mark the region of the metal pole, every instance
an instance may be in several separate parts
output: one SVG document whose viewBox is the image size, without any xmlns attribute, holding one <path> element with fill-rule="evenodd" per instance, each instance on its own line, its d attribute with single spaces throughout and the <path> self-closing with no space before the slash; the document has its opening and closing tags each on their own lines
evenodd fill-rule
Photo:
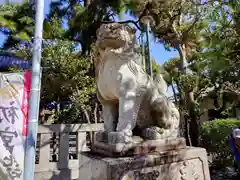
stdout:
<svg viewBox="0 0 240 180">
<path fill-rule="evenodd" d="M 147 30 L 146 34 L 148 49 L 147 48 L 148 52 L 148 61 L 149 69 L 149 73 L 151 77 L 153 76 L 152 69 L 152 64 L 150 52 L 150 44 L 149 40 L 150 30 L 150 23 L 148 19 L 147 22 Z"/>
<path fill-rule="evenodd" d="M 28 135 L 26 141 L 25 151 L 24 166 L 24 180 L 34 180 L 35 163 L 36 145 L 37 130 L 38 126 L 39 106 L 40 95 L 41 77 L 41 61 L 42 39 L 43 24 L 44 16 L 44 0 L 37 0 L 36 3 L 36 13 L 35 17 L 36 21 L 35 30 L 33 53 L 32 66 L 31 87 L 30 94 L 29 111 L 28 122 Z"/>
<path fill-rule="evenodd" d="M 142 62 L 144 70 L 146 70 L 146 65 L 145 52 L 145 46 L 144 37 L 144 33 L 141 33 L 141 38 L 142 52 Z"/>
</svg>

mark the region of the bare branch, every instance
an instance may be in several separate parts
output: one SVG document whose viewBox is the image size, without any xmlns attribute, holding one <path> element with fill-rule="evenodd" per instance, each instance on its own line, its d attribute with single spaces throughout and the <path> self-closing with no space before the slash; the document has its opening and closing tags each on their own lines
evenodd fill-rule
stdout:
<svg viewBox="0 0 240 180">
<path fill-rule="evenodd" d="M 195 26 L 199 19 L 199 17 L 196 17 L 194 21 L 191 25 L 192 26 L 189 26 L 187 30 L 183 32 L 185 34 L 186 32 L 186 34 Z"/>
<path fill-rule="evenodd" d="M 105 24 L 109 23 L 113 23 L 116 22 L 114 23 L 125 24 L 132 23 L 133 24 L 141 31 L 145 31 L 138 25 L 139 21 L 138 19 L 137 21 L 131 20 L 128 20 L 124 21 L 117 21 L 119 22 L 113 21 L 103 21 L 100 23 L 107 23 Z"/>
</svg>

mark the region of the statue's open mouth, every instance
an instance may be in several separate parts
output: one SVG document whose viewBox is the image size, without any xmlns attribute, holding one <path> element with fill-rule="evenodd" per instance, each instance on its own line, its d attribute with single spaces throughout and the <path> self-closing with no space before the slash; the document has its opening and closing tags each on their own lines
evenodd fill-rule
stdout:
<svg viewBox="0 0 240 180">
<path fill-rule="evenodd" d="M 101 41 L 101 47 L 105 47 L 103 48 L 110 47 L 116 49 L 120 48 L 120 47 L 124 46 L 125 42 L 126 41 L 117 38 L 109 37 L 104 37 Z"/>
</svg>

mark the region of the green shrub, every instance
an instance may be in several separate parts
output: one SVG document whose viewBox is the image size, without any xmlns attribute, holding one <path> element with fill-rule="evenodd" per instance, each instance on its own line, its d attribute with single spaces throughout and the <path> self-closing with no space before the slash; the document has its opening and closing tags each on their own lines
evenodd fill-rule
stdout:
<svg viewBox="0 0 240 180">
<path fill-rule="evenodd" d="M 223 167 L 231 164 L 233 159 L 233 155 L 229 146 L 228 140 L 228 136 L 231 132 L 233 128 L 240 127 L 240 120 L 234 119 L 221 119 L 223 120 L 219 120 L 209 121 L 204 123 L 201 128 L 201 146 L 205 148 L 212 159 L 212 163 L 209 165 L 211 165 L 217 168 Z"/>
</svg>

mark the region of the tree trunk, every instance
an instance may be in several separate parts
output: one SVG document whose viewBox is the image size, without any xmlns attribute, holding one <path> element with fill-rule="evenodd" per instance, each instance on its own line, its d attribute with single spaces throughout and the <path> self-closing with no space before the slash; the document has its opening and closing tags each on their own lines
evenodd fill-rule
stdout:
<svg viewBox="0 0 240 180">
<path fill-rule="evenodd" d="M 179 81 L 176 81 L 177 88 L 179 93 L 179 100 L 178 104 L 180 116 L 180 127 L 179 125 L 180 131 L 180 136 L 185 136 L 188 141 L 188 139 L 189 136 L 187 134 L 187 118 L 185 117 L 186 115 L 185 116 L 184 103 L 184 94 L 182 94 L 180 86 Z"/>
<path fill-rule="evenodd" d="M 188 95 L 188 108 L 190 120 L 189 131 L 192 146 L 198 146 L 199 138 L 199 115 L 197 109 L 198 108 L 196 102 L 195 103 L 193 92 L 189 92 Z"/>
<path fill-rule="evenodd" d="M 194 93 L 193 90 L 189 91 L 189 89 L 185 88 L 184 89 L 184 95 L 181 95 L 180 100 L 181 98 L 180 111 L 184 109 L 185 106 L 188 111 L 189 115 L 189 120 L 187 119 L 183 119 L 179 122 L 184 123 L 188 123 L 185 125 L 186 137 L 185 138 L 189 141 L 188 144 L 194 146 L 198 146 L 199 136 L 198 116 L 196 104 L 194 97 Z M 180 71 L 181 71 L 183 75 L 187 75 L 188 71 L 187 66 L 186 54 L 185 45 L 178 44 L 176 47 L 177 51 L 179 52 L 181 64 L 180 67 Z M 182 109 L 181 107 L 182 105 Z"/>
</svg>

